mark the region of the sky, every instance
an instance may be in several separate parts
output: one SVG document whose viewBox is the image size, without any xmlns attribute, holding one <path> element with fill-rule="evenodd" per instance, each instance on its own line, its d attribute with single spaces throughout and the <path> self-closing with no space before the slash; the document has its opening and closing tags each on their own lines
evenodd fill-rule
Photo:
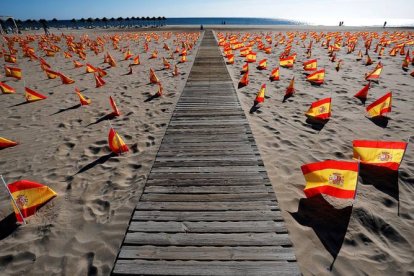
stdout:
<svg viewBox="0 0 414 276">
<path fill-rule="evenodd" d="M 12 1 L 0 0 L 0 15 L 7 15 L 23 20 L 30 19 L 51 18 L 64 19 L 80 18 L 125 17 L 159 16 L 172 17 L 249 17 L 289 19 L 316 24 L 337 24 L 341 19 L 350 25 L 354 22 L 374 22 L 381 25 L 386 19 L 390 24 L 397 21 L 414 23 L 414 0 L 288 0 L 157 0 L 70 0 L 66 1 L 60 0 L 18 0 Z"/>
</svg>

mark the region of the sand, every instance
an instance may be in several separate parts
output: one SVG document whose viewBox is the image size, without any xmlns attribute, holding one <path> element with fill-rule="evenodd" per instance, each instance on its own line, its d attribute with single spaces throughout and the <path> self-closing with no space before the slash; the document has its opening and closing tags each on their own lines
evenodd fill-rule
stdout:
<svg viewBox="0 0 414 276">
<path fill-rule="evenodd" d="M 149 44 L 149 53 L 144 53 L 144 32 L 151 32 L 144 29 L 138 41 L 122 38 L 120 42 L 120 50 L 113 50 L 112 41 L 104 45 L 117 62 L 117 67 L 108 68 L 104 86 L 96 89 L 93 74 L 85 74 L 85 67 L 74 69 L 71 59 L 64 59 L 65 39 L 56 44 L 63 49 L 53 57 L 46 57 L 37 50 L 37 42 L 31 44 L 36 50 L 36 54 L 44 58 L 55 71 L 60 71 L 77 82 L 70 85 L 62 85 L 60 79 L 47 79 L 38 62 L 23 58 L 18 44 L 18 65 L 23 71 L 23 79 L 19 81 L 5 77 L 2 71 L 0 79 L 16 89 L 16 94 L 1 94 L 0 109 L 2 113 L 0 121 L 0 136 L 18 141 L 20 145 L 0 151 L 0 172 L 9 183 L 22 179 L 29 179 L 49 186 L 59 194 L 28 220 L 28 225 L 15 227 L 15 216 L 4 188 L 0 188 L 0 275 L 108 275 L 112 268 L 134 207 L 138 201 L 170 118 L 190 71 L 198 46 L 188 52 L 188 62 L 179 65 L 180 76 L 172 77 L 172 70 L 163 70 L 162 57 L 168 57 L 170 52 L 163 49 L 164 42 L 174 51 L 177 43 L 181 50 L 180 38 L 175 37 L 176 31 L 164 41 L 161 31 L 155 32 L 161 36 L 158 43 L 153 39 Z M 130 147 L 130 152 L 119 156 L 111 156 L 107 140 L 110 123 Z M 24 104 L 24 81 L 27 86 L 47 96 L 47 100 Z M 133 67 L 133 75 L 125 75 L 132 60 L 123 61 L 124 55 L 121 50 L 128 44 L 133 55 L 140 55 L 141 64 Z M 75 60 L 102 68 L 107 68 L 109 64 L 103 64 L 104 53 L 95 54 L 88 49 L 86 62 L 74 56 Z M 145 101 L 157 92 L 158 86 L 149 83 L 149 68 L 154 69 L 164 88 L 163 97 Z M 121 32 L 85 31 L 72 32 L 77 42 L 82 35 L 88 35 L 92 39 L 117 34 L 123 36 Z M 112 111 L 109 104 L 109 95 L 114 97 L 122 115 L 109 121 L 102 119 Z M 74 92 L 76 86 L 93 101 L 90 106 L 78 106 L 79 100 Z M 159 51 L 158 58 L 148 59 L 154 49 Z M 173 67 L 179 60 L 178 54 L 174 54 L 174 60 L 169 60 Z M 60 36 L 60 32 L 52 30 L 56 34 Z M 3 57 L 0 62 L 3 69 Z"/>
<path fill-rule="evenodd" d="M 304 164 L 328 159 L 352 160 L 352 140 L 357 139 L 407 141 L 414 128 L 414 78 L 408 74 L 414 70 L 411 64 L 407 73 L 401 67 L 404 56 L 389 57 L 390 46 L 386 48 L 382 61 L 384 68 L 378 84 L 373 83 L 368 96 L 367 105 L 391 90 L 393 94 L 392 110 L 386 127 L 377 125 L 364 116 L 365 107 L 354 95 L 365 85 L 364 74 L 372 70 L 379 60 L 377 54 L 373 53 L 376 44 L 374 40 L 370 55 L 375 64 L 366 67 L 362 61 L 356 61 L 356 55 L 363 46 L 361 39 L 354 53 L 346 54 L 346 46 L 336 56 L 344 61 L 339 73 L 335 69 L 336 63 L 329 61 L 327 50 L 318 43 L 313 45 L 312 58 L 318 59 L 318 68 L 326 69 L 325 84 L 316 87 L 307 82 L 302 65 L 307 59 L 304 46 L 293 44 L 291 53 L 297 52 L 297 60 L 293 69 L 280 68 L 280 81 L 270 82 L 269 77 L 271 70 L 279 65 L 279 57 L 285 46 L 273 47 L 270 55 L 253 48 L 257 55 L 257 62 L 250 65 L 250 84 L 238 90 L 238 95 L 250 124 L 285 219 L 301 271 L 305 275 L 409 275 L 414 273 L 414 225 L 413 218 L 414 148 L 409 145 L 398 175 L 387 172 L 370 175 L 365 172 L 360 174 L 356 201 L 350 201 L 319 196 L 307 199 L 303 192 L 305 181 L 299 166 Z M 332 119 L 321 129 L 314 129 L 306 121 L 305 113 L 312 102 L 327 97 L 332 97 Z M 235 63 L 227 66 L 236 88 L 241 77 L 240 72 L 245 59 L 236 54 Z M 267 85 L 265 101 L 256 112 L 250 113 L 256 94 L 263 83 Z M 290 80 L 294 75 L 296 94 L 283 103 L 283 97 Z M 285 30 L 257 30 L 251 29 L 250 33 L 264 36 L 268 31 L 273 37 L 281 31 L 285 35 Z M 268 58 L 268 69 L 260 71 L 256 68 L 259 60 Z M 332 27 L 317 31 L 335 31 L 350 30 Z M 218 30 L 236 34 L 244 30 Z M 410 53 L 414 48 L 410 46 Z"/>
<path fill-rule="evenodd" d="M 28 219 L 28 225 L 16 227 L 11 206 L 4 189 L 0 189 L 0 275 L 106 275 L 110 273 L 133 209 L 139 199 L 175 105 L 184 86 L 197 50 L 191 50 L 187 63 L 179 65 L 181 76 L 171 78 L 171 71 L 162 70 L 162 59 L 148 59 L 150 52 L 144 54 L 142 38 L 139 43 L 121 40 L 121 48 L 129 44 L 133 55 L 140 53 L 141 65 L 133 67 L 133 75 L 126 75 L 130 61 L 121 61 L 124 54 L 107 44 L 107 48 L 118 63 L 117 67 L 107 69 L 106 85 L 97 89 L 92 74 L 84 74 L 85 68 L 74 69 L 72 62 L 59 53 L 57 57 L 44 57 L 53 69 L 62 71 L 77 82 L 71 85 L 61 85 L 60 80 L 48 80 L 36 62 L 31 62 L 19 52 L 18 66 L 22 68 L 26 85 L 48 96 L 46 100 L 22 105 L 24 83 L 1 75 L 0 80 L 17 89 L 17 94 L 1 95 L 0 108 L 3 115 L 0 120 L 0 136 L 19 141 L 20 145 L 0 151 L 0 172 L 8 182 L 27 179 L 47 184 L 59 195 Z M 314 44 L 312 57 L 318 59 L 318 66 L 326 69 L 325 85 L 315 87 L 306 82 L 301 65 L 307 58 L 301 44 L 293 46 L 292 51 L 298 54 L 294 69 L 280 69 L 280 81 L 270 82 L 268 77 L 272 68 L 278 65 L 278 57 L 284 47 L 278 45 L 269 56 L 258 50 L 257 60 L 268 57 L 268 70 L 259 71 L 250 65 L 250 85 L 238 90 L 238 95 L 249 121 L 285 219 L 301 271 L 305 275 L 409 275 L 414 273 L 413 190 L 414 161 L 413 146 L 409 146 L 398 175 L 360 175 L 357 198 L 352 202 L 325 197 L 305 198 L 303 191 L 305 183 L 299 166 L 306 163 L 327 159 L 350 160 L 352 156 L 352 139 L 406 140 L 414 128 L 414 78 L 408 74 L 414 70 L 412 65 L 407 73 L 401 70 L 402 56 L 390 57 L 386 54 L 380 61 L 385 65 L 379 84 L 373 84 L 368 96 L 367 105 L 388 91 L 393 91 L 393 107 L 387 127 L 377 126 L 364 116 L 364 105 L 352 96 L 366 84 L 362 76 L 374 67 L 379 57 L 371 52 L 374 64 L 367 67 L 355 60 L 357 51 L 362 47 L 359 42 L 356 52 L 348 55 L 343 47 L 336 57 L 344 60 L 342 69 L 337 73 L 324 48 Z M 122 115 L 111 120 L 111 124 L 125 140 L 132 151 L 121 156 L 111 156 L 106 142 L 110 123 L 101 119 L 111 112 L 108 99 L 109 95 L 114 96 Z M 304 114 L 312 101 L 329 96 L 333 98 L 332 119 L 319 131 L 306 123 Z M 250 32 L 275 34 L 288 31 L 383 31 L 379 29 L 324 27 L 276 27 L 248 26 Z M 93 40 L 96 36 L 123 34 L 115 30 L 83 30 L 77 31 L 51 30 L 56 33 L 73 33 L 76 39 L 87 33 Z M 164 87 L 164 97 L 145 101 L 157 91 L 157 86 L 148 84 L 149 67 L 154 68 Z M 263 83 L 267 83 L 266 100 L 256 112 L 249 114 L 255 95 Z M 236 87 L 240 77 L 240 70 L 244 62 L 236 55 L 236 63 L 227 67 Z M 76 107 L 78 101 L 73 88 L 78 86 L 84 95 L 92 99 L 92 106 Z M 291 76 L 295 76 L 296 95 L 282 103 L 284 93 Z M 106 69 L 107 64 L 102 64 L 103 53 L 96 55 L 88 49 L 87 62 Z M 161 38 L 159 45 L 153 41 L 148 45 L 151 50 L 157 48 L 161 57 L 166 55 Z M 223 32 L 244 32 L 247 28 L 236 26 L 218 27 Z M 193 32 L 192 28 L 167 27 L 164 31 Z M 171 48 L 174 42 L 172 38 L 167 41 Z"/>
</svg>

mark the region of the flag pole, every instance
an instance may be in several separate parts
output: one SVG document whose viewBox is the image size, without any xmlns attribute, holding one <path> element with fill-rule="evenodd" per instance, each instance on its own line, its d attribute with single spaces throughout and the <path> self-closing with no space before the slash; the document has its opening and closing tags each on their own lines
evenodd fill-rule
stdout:
<svg viewBox="0 0 414 276">
<path fill-rule="evenodd" d="M 116 135 L 114 136 L 116 137 L 119 147 L 119 154 L 122 155 L 122 150 L 120 141 L 118 136 L 117 135 L 118 135 L 114 129 Z M 111 120 L 108 120 L 110 127 L 111 128 L 113 129 L 112 125 L 110 121 Z"/>
<path fill-rule="evenodd" d="M 26 222 L 20 209 L 17 204 L 8 187 L 2 175 L 0 175 L 0 179 L 1 178 L 4 185 L 15 206 L 17 209 L 23 221 L 23 224 L 26 224 Z"/>
</svg>

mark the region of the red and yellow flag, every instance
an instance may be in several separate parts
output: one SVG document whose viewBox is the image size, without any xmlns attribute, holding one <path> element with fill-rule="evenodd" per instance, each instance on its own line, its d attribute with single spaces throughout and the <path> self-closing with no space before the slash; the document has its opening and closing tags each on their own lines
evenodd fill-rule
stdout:
<svg viewBox="0 0 414 276">
<path fill-rule="evenodd" d="M 376 67 L 373 71 L 367 74 L 366 73 L 365 80 L 378 80 L 382 71 L 383 67 L 383 65 L 379 62 Z"/>
<path fill-rule="evenodd" d="M 182 55 L 180 61 L 180 63 L 185 63 L 187 60 L 187 56 L 186 55 Z"/>
<path fill-rule="evenodd" d="M 270 78 L 271 81 L 276 81 L 280 80 L 279 69 L 279 67 L 276 68 L 271 71 Z"/>
<path fill-rule="evenodd" d="M 27 102 L 32 102 L 42 100 L 47 98 L 47 97 L 27 87 L 25 87 L 25 97 Z"/>
<path fill-rule="evenodd" d="M 158 83 L 160 82 L 153 69 L 151 67 L 150 69 L 150 83 L 154 83 L 152 84 Z"/>
<path fill-rule="evenodd" d="M 247 63 L 245 63 L 242 68 L 241 73 L 245 73 L 249 71 L 249 64 Z"/>
<path fill-rule="evenodd" d="M 267 59 L 262 59 L 264 60 L 259 61 L 258 67 L 256 67 L 260 70 L 268 69 L 267 68 Z"/>
<path fill-rule="evenodd" d="M 234 54 L 229 54 L 225 57 L 227 58 L 227 64 L 234 64 Z"/>
<path fill-rule="evenodd" d="M 62 82 L 62 84 L 71 84 L 75 82 L 74 80 L 68 77 L 62 73 L 59 73 L 60 78 Z"/>
<path fill-rule="evenodd" d="M 83 66 L 84 65 L 79 62 L 75 60 L 73 60 L 74 66 L 74 68 L 79 68 Z"/>
<path fill-rule="evenodd" d="M 251 63 L 256 62 L 256 53 L 251 51 L 250 53 L 249 51 L 249 55 L 248 53 L 246 57 L 246 62 Z"/>
<path fill-rule="evenodd" d="M 358 140 L 353 140 L 353 159 L 359 159 L 361 163 L 363 163 L 377 166 L 386 167 L 392 170 L 398 170 L 404 156 L 405 151 L 407 147 L 408 143 L 404 142 L 384 141 Z"/>
<path fill-rule="evenodd" d="M 164 57 L 163 58 L 163 62 L 164 68 L 165 70 L 169 70 L 171 66 L 167 59 Z"/>
<path fill-rule="evenodd" d="M 284 58 L 280 58 L 280 66 L 286 68 L 292 68 L 294 64 L 295 58 L 295 56 L 291 56 Z"/>
<path fill-rule="evenodd" d="M 325 98 L 312 103 L 310 108 L 309 109 L 305 114 L 306 115 L 313 118 L 318 119 L 326 120 L 330 118 L 331 116 L 331 98 Z"/>
<path fill-rule="evenodd" d="M 49 79 L 54 79 L 58 77 L 59 75 L 59 73 L 52 70 L 48 68 L 44 68 L 44 70 L 46 74 Z"/>
<path fill-rule="evenodd" d="M 80 103 L 82 106 L 91 104 L 91 100 L 82 95 L 79 89 L 77 88 L 75 88 L 75 92 L 78 96 L 80 101 Z"/>
<path fill-rule="evenodd" d="M 313 73 L 307 76 L 307 81 L 312 82 L 310 83 L 319 84 L 317 85 L 323 84 L 324 80 L 325 73 L 325 69 L 321 69 L 321 70 L 316 71 Z"/>
<path fill-rule="evenodd" d="M 312 197 L 319 194 L 323 194 L 338 198 L 349 199 L 353 199 L 356 194 L 356 189 L 358 178 L 359 166 L 358 162 L 337 161 L 333 160 L 327 160 L 325 161 L 312 163 L 301 166 L 302 172 L 305 178 L 306 184 L 304 191 L 306 197 Z"/>
<path fill-rule="evenodd" d="M 366 110 L 368 114 L 371 118 L 373 117 L 382 116 L 386 113 L 391 112 L 392 102 L 392 92 L 388 92 L 383 96 L 368 106 L 367 106 Z"/>
<path fill-rule="evenodd" d="M 255 100 L 254 99 L 254 104 L 256 104 L 264 102 L 265 98 L 266 84 L 263 84 L 261 87 L 261 88 L 257 94 Z"/>
<path fill-rule="evenodd" d="M 127 146 L 123 140 L 113 128 L 111 128 L 108 136 L 108 140 L 109 146 L 111 150 L 113 153 L 120 154 L 124 152 L 128 152 L 129 150 L 128 146 Z"/>
<path fill-rule="evenodd" d="M 173 76 L 178 76 L 179 74 L 178 66 L 176 64 L 174 67 Z"/>
<path fill-rule="evenodd" d="M 5 73 L 6 77 L 13 77 L 20 80 L 22 77 L 22 72 L 20 68 L 14 67 L 5 66 Z"/>
<path fill-rule="evenodd" d="M 35 214 L 36 211 L 50 200 L 57 195 L 53 190 L 46 186 L 32 181 L 26 180 L 21 180 L 10 184 L 8 184 L 8 188 L 17 205 L 16 207 L 12 200 L 12 204 L 16 215 L 17 221 L 23 222 L 23 218 L 25 218 Z M 22 213 L 23 217 L 21 217 L 20 212 Z M 17 206 L 19 209 L 18 211 Z"/>
<path fill-rule="evenodd" d="M 97 72 L 97 68 L 88 63 L 86 63 L 86 73 L 92 73 Z"/>
<path fill-rule="evenodd" d="M 243 87 L 248 85 L 249 84 L 249 80 L 248 73 L 247 71 L 242 77 L 239 82 L 239 87 Z"/>
<path fill-rule="evenodd" d="M 0 138 L 0 149 L 2 149 L 15 146 L 19 144 L 18 143 L 14 141 L 1 137 Z"/>
<path fill-rule="evenodd" d="M 303 63 L 303 69 L 306 71 L 313 71 L 317 70 L 317 59 L 314 59 L 306 61 Z"/>
<path fill-rule="evenodd" d="M 131 64 L 138 65 L 140 64 L 140 59 L 138 54 L 133 60 L 133 63 Z"/>
<path fill-rule="evenodd" d="M 6 84 L 2 82 L 0 82 L 0 88 L 2 92 L 2 93 L 7 94 L 15 93 L 15 89 Z"/>
<path fill-rule="evenodd" d="M 115 116 L 119 116 L 121 115 L 114 100 L 113 99 L 111 95 L 109 98 L 111 107 L 113 111 L 112 114 Z"/>
<path fill-rule="evenodd" d="M 368 91 L 370 87 L 370 82 L 368 82 L 368 84 L 364 86 L 361 90 L 354 95 L 354 97 L 359 98 L 357 99 L 365 100 L 367 99 Z"/>
<path fill-rule="evenodd" d="M 10 63 L 16 63 L 17 61 L 17 59 L 15 55 L 4 53 L 4 61 Z"/>
<path fill-rule="evenodd" d="M 96 83 L 96 88 L 98 88 L 104 85 L 105 85 L 106 82 L 103 80 L 99 74 L 96 74 L 94 75 Z"/>
<path fill-rule="evenodd" d="M 291 79 L 289 85 L 286 90 L 285 95 L 285 96 L 289 96 L 293 95 L 295 91 L 294 84 L 295 77 L 291 77 L 293 78 Z"/>
</svg>

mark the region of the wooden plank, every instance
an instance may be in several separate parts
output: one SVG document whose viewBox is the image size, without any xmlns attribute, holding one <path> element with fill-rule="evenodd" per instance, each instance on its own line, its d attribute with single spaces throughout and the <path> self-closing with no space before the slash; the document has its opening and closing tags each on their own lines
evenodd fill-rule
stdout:
<svg viewBox="0 0 414 276">
<path fill-rule="evenodd" d="M 125 239 L 124 244 L 129 245 L 161 245 L 165 246 L 169 245 L 192 246 L 292 246 L 288 234 L 268 233 L 233 233 L 229 234 L 215 233 L 155 233 L 133 232 L 127 232 Z"/>
<path fill-rule="evenodd" d="M 218 275 L 216 276 L 253 275 L 272 276 L 276 275 L 281 276 L 289 276 L 300 275 L 297 265 L 295 263 L 280 261 L 281 262 L 273 261 L 238 261 L 229 261 L 225 262 L 215 261 L 208 261 L 204 262 L 198 261 L 182 261 L 142 260 L 119 260 L 115 265 L 113 273 L 116 275 L 196 275 Z"/>
<path fill-rule="evenodd" d="M 144 193 L 154 193 L 177 194 L 224 194 L 229 193 L 227 194 L 242 193 L 260 193 L 271 192 L 274 190 L 270 187 L 266 187 L 265 185 L 256 185 L 252 186 L 252 185 L 246 186 L 248 185 L 238 186 L 227 186 L 223 185 L 219 186 L 208 185 L 204 186 L 174 186 L 170 185 L 164 186 L 156 185 L 158 186 L 147 186 Z"/>
<path fill-rule="evenodd" d="M 255 201 L 272 200 L 276 200 L 275 194 L 271 193 L 261 193 L 245 194 L 247 193 L 239 194 L 185 194 L 158 194 L 152 193 L 148 194 L 144 193 L 141 197 L 141 201 L 170 202 L 214 202 L 244 201 Z"/>
<path fill-rule="evenodd" d="M 170 167 L 165 166 L 161 167 L 153 167 L 151 171 L 151 173 L 191 173 L 198 172 L 202 173 L 203 172 L 208 173 L 212 172 L 215 173 L 220 172 L 224 173 L 229 172 L 259 172 L 264 171 L 264 167 L 258 166 L 236 166 L 216 167 L 212 167 L 214 166 L 208 167 Z"/>
<path fill-rule="evenodd" d="M 128 230 L 130 232 L 151 232 L 174 233 L 264 233 L 268 232 L 283 233 L 287 233 L 287 229 L 285 227 L 283 222 L 267 221 L 258 221 L 228 222 L 230 221 L 222 222 L 212 221 L 206 222 L 200 222 L 184 221 L 180 222 L 174 221 L 132 221 Z"/>
<path fill-rule="evenodd" d="M 119 257 L 123 259 L 134 259 L 157 260 L 197 260 L 212 261 L 216 260 L 225 261 L 291 261 L 295 260 L 295 256 L 290 248 L 285 248 L 280 246 L 250 247 L 244 247 L 240 246 L 234 247 L 210 247 L 212 246 L 198 247 L 191 246 L 183 247 L 170 246 L 166 247 L 152 246 L 122 246 Z"/>
<path fill-rule="evenodd" d="M 231 210 L 235 211 L 244 210 L 244 211 L 251 210 L 267 210 L 273 209 L 278 210 L 277 201 L 257 201 L 249 202 L 243 201 L 241 202 L 180 202 L 139 202 L 136 207 L 136 210 L 144 210 L 185 211 L 231 211 Z"/>
<path fill-rule="evenodd" d="M 132 220 L 141 221 L 256 221 L 267 220 L 282 221 L 283 219 L 279 211 L 265 211 L 261 210 L 249 211 L 190 211 L 192 212 L 184 211 L 148 211 L 136 210 L 133 215 Z"/>
</svg>

